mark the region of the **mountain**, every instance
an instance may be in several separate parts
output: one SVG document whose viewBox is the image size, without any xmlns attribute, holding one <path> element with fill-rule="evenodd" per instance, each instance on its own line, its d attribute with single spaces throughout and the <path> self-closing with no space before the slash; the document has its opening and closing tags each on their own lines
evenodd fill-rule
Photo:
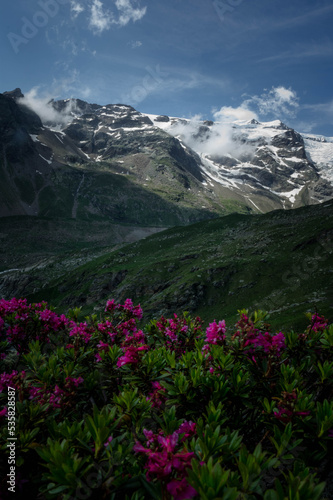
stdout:
<svg viewBox="0 0 333 500">
<path fill-rule="evenodd" d="M 50 121 L 41 122 L 39 116 L 24 104 L 25 100 L 18 89 L 15 93 L 0 94 L 0 146 L 2 153 L 0 166 L 3 182 L 1 188 L 0 216 L 17 215 L 29 215 L 43 217 L 61 217 L 81 220 L 108 221 L 117 224 L 127 224 L 139 226 L 162 227 L 186 224 L 233 211 L 247 211 L 246 206 L 236 200 L 223 200 L 203 187 L 203 177 L 198 156 L 193 152 L 186 152 L 178 140 L 153 125 L 150 119 L 139 113 L 129 106 L 120 105 L 98 106 L 75 99 L 50 103 L 47 108 L 50 113 Z"/>
<path fill-rule="evenodd" d="M 164 227 L 187 224 L 233 212 L 262 212 L 282 208 L 290 208 L 323 202 L 333 196 L 332 177 L 333 139 L 299 134 L 279 121 L 262 123 L 256 121 L 225 124 L 144 114 L 127 105 L 115 104 L 103 106 L 74 99 L 50 101 L 40 113 L 44 122 L 29 106 L 20 89 L 0 95 L 0 146 L 3 152 L 0 167 L 3 181 L 1 189 L 0 216 L 13 215 L 27 215 L 101 221 L 139 226 Z"/>
<path fill-rule="evenodd" d="M 172 135 L 176 135 L 186 148 L 190 147 L 200 155 L 201 168 L 206 181 L 212 187 L 218 183 L 235 196 L 239 196 L 251 209 L 262 212 L 278 208 L 292 208 L 324 201 L 332 197 L 333 169 L 333 139 L 299 134 L 278 120 L 272 122 L 260 123 L 254 119 L 248 122 L 240 121 L 229 123 L 215 123 L 211 121 L 202 122 L 149 115 L 155 124 Z"/>
</svg>

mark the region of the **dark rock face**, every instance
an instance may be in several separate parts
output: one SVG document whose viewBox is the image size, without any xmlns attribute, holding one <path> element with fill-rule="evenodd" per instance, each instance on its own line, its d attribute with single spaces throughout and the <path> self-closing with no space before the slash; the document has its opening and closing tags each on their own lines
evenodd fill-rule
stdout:
<svg viewBox="0 0 333 500">
<path fill-rule="evenodd" d="M 15 157 L 25 152 L 25 153 L 29 151 L 32 141 L 29 134 L 33 134 L 38 132 L 42 126 L 42 122 L 36 113 L 23 106 L 18 106 L 11 96 L 8 95 L 0 94 L 0 144 Z"/>
<path fill-rule="evenodd" d="M 162 115 L 158 116 L 155 120 L 155 121 L 160 122 L 169 122 L 170 120 L 168 116 L 164 115 Z"/>
<path fill-rule="evenodd" d="M 22 98 L 25 96 L 22 93 L 20 88 L 16 88 L 15 90 L 11 91 L 4 92 L 3 95 L 10 97 L 14 99 Z"/>
<path fill-rule="evenodd" d="M 236 166 L 241 163 L 240 162 L 240 161 L 233 157 L 223 156 L 224 155 L 220 156 L 213 155 L 209 157 L 216 163 L 231 168 Z"/>
<path fill-rule="evenodd" d="M 295 157 L 303 159 L 307 159 L 306 158 L 304 143 L 302 136 L 293 130 L 289 128 L 284 134 L 276 136 L 272 139 L 272 145 L 278 148 L 282 149 L 279 155 L 286 158 L 291 157 Z"/>
</svg>

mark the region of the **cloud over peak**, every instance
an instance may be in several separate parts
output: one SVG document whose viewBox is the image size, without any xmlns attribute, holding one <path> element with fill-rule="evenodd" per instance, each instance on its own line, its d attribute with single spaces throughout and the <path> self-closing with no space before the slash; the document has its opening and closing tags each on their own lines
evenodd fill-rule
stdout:
<svg viewBox="0 0 333 500">
<path fill-rule="evenodd" d="M 259 114 L 265 116 L 270 114 L 277 118 L 286 117 L 294 117 L 299 107 L 299 99 L 296 92 L 290 88 L 289 89 L 282 86 L 272 87 L 270 91 L 265 90 L 260 96 L 252 96 L 244 101 L 243 105 L 249 106 L 251 105 L 257 107 Z"/>
<path fill-rule="evenodd" d="M 255 95 L 251 96 L 245 95 L 245 99 L 238 107 L 224 106 L 219 110 L 213 110 L 214 119 L 221 122 L 246 121 L 253 119 L 259 120 L 261 116 L 263 118 L 268 116 L 273 119 L 279 119 L 294 118 L 299 110 L 299 99 L 296 92 L 293 89 L 282 86 L 278 86 L 266 91 L 266 88 L 261 95 Z"/>
<path fill-rule="evenodd" d="M 222 122 L 232 122 L 240 120 L 244 121 L 248 121 L 252 119 L 259 119 L 256 113 L 247 107 L 246 103 L 243 104 L 235 108 L 228 106 L 224 106 L 219 110 L 213 112 L 214 120 Z"/>
</svg>

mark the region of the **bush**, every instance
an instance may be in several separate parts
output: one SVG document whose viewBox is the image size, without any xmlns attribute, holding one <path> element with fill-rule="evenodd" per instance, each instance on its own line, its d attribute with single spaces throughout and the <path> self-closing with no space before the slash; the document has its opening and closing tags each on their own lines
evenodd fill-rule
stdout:
<svg viewBox="0 0 333 500">
<path fill-rule="evenodd" d="M 79 308 L 59 316 L 46 303 L 30 304 L 24 299 L 0 300 L 0 339 L 1 345 L 0 388 L 1 452 L 6 459 L 0 468 L 4 498 L 11 493 L 43 499 L 78 499 L 95 498 L 140 500 L 145 499 L 215 499 L 313 500 L 322 498 L 333 455 L 333 326 L 316 313 L 309 316 L 310 326 L 303 332 L 272 332 L 264 312 L 239 311 L 239 320 L 230 332 L 223 321 L 214 321 L 204 330 L 201 318 L 191 318 L 188 313 L 168 319 L 163 317 L 142 326 L 142 309 L 127 299 L 123 305 L 108 300 L 102 319 L 94 315 L 78 322 Z"/>
</svg>

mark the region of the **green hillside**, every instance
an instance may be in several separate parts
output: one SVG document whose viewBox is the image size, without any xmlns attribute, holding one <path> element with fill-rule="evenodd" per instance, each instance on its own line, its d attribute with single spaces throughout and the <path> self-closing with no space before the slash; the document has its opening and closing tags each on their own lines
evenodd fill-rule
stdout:
<svg viewBox="0 0 333 500">
<path fill-rule="evenodd" d="M 75 305 L 81 305 L 83 313 L 101 309 L 108 297 L 121 301 L 128 297 L 141 304 L 147 317 L 187 310 L 207 320 L 213 318 L 234 322 L 237 308 L 259 308 L 274 312 L 274 319 L 281 327 L 304 326 L 304 311 L 317 309 L 322 314 L 332 318 L 333 309 L 332 274 L 333 254 L 333 201 L 323 205 L 311 206 L 289 211 L 276 211 L 263 215 L 248 215 L 234 214 L 184 227 L 172 228 L 92 260 L 74 269 L 66 268 L 66 274 L 54 271 L 58 261 L 53 262 L 53 271 L 46 266 L 43 271 L 44 283 L 37 271 L 31 277 L 35 292 L 28 294 L 29 300 L 47 300 L 62 310 Z M 36 291 L 38 280 L 43 289 Z"/>
</svg>

